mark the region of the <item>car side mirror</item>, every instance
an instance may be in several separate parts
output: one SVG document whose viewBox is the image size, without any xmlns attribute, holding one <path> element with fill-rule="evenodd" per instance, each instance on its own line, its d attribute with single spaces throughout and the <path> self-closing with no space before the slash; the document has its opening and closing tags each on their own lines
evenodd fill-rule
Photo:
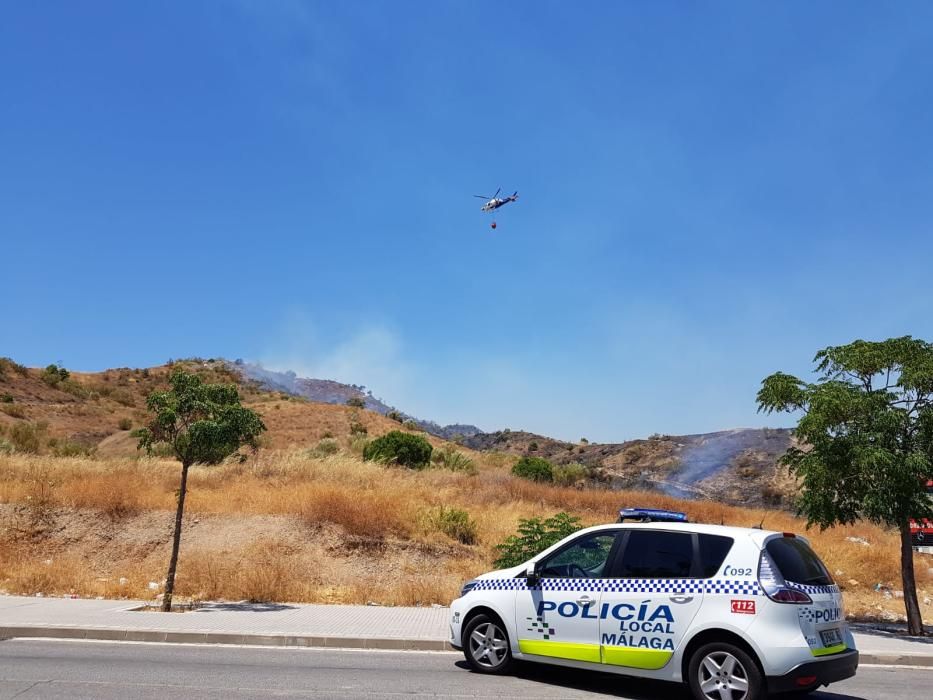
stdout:
<svg viewBox="0 0 933 700">
<path fill-rule="evenodd" d="M 527 582 L 527 586 L 530 588 L 535 587 L 538 585 L 540 578 L 536 563 L 530 563 L 525 571 Z"/>
</svg>

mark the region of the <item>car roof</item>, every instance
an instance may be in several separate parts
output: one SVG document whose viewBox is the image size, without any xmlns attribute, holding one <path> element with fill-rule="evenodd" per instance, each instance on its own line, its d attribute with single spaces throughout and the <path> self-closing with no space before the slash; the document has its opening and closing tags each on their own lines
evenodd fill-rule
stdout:
<svg viewBox="0 0 933 700">
<path fill-rule="evenodd" d="M 600 525 L 585 529 L 588 531 L 611 530 L 621 529 L 632 530 L 656 530 L 708 534 L 733 537 L 747 537 L 760 546 L 771 536 L 780 536 L 784 533 L 763 529 L 687 522 L 683 523 L 675 522 L 662 522 L 632 523 L 626 522 Z"/>
</svg>

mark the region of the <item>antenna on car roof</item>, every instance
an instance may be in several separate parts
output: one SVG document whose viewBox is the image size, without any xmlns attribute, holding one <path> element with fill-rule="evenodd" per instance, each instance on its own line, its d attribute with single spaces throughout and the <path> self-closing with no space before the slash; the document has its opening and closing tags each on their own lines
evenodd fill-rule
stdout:
<svg viewBox="0 0 933 700">
<path fill-rule="evenodd" d="M 763 517 L 759 524 L 753 527 L 753 529 L 756 529 L 763 530 L 764 517 Z"/>
</svg>

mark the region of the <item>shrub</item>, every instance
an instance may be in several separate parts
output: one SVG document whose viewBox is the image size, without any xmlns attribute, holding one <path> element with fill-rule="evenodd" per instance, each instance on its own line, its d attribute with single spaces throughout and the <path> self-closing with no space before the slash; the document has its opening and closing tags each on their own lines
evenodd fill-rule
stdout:
<svg viewBox="0 0 933 700">
<path fill-rule="evenodd" d="M 357 418 L 352 418 L 350 424 L 350 432 L 351 436 L 366 436 L 368 433 L 368 429 Z"/>
<path fill-rule="evenodd" d="M 548 461 L 539 457 L 532 457 L 524 456 L 512 468 L 511 473 L 516 476 L 538 482 L 548 482 L 553 481 L 553 465 Z"/>
<path fill-rule="evenodd" d="M 581 437 L 579 442 L 584 445 L 585 445 L 589 444 L 589 440 L 584 437 Z"/>
<path fill-rule="evenodd" d="M 415 421 L 411 419 L 407 419 L 402 423 L 402 427 L 407 430 L 419 430 L 419 426 Z"/>
<path fill-rule="evenodd" d="M 19 423 L 12 427 L 9 434 L 10 441 L 17 452 L 30 453 L 34 454 L 39 452 L 41 437 L 46 427 L 42 424 L 24 423 Z"/>
<path fill-rule="evenodd" d="M 334 438 L 323 438 L 318 442 L 317 446 L 309 450 L 309 455 L 314 458 L 321 458 L 333 455 L 339 452 L 339 444 Z"/>
<path fill-rule="evenodd" d="M 413 435 L 399 431 L 392 431 L 368 443 L 363 453 L 364 460 L 392 463 L 411 468 L 418 469 L 426 467 L 430 462 L 433 449 L 430 443 L 420 435 Z"/>
<path fill-rule="evenodd" d="M 42 381 L 51 386 L 57 386 L 62 382 L 70 378 L 70 374 L 68 370 L 55 364 L 51 364 L 46 367 L 41 376 Z"/>
<path fill-rule="evenodd" d="M 539 449 L 539 445 L 536 441 L 532 441 L 529 445 L 528 447 L 528 451 L 531 452 L 537 451 Z"/>
<path fill-rule="evenodd" d="M 120 430 L 130 430 L 133 424 L 131 419 L 127 417 L 119 419 L 118 426 Z"/>
<path fill-rule="evenodd" d="M 0 411 L 11 417 L 21 419 L 25 418 L 26 415 L 24 407 L 18 404 L 6 403 L 0 407 Z"/>
<path fill-rule="evenodd" d="M 543 521 L 538 518 L 520 519 L 517 534 L 509 537 L 501 544 L 495 547 L 500 553 L 494 564 L 499 568 L 506 568 L 519 565 L 581 528 L 579 519 L 564 512 L 560 512 L 554 516 Z"/>
<path fill-rule="evenodd" d="M 449 537 L 466 545 L 474 545 L 477 540 L 477 523 L 471 519 L 465 510 L 441 506 L 438 510 L 431 513 L 430 519 L 435 529 Z"/>
<path fill-rule="evenodd" d="M 0 438 L 0 455 L 9 455 L 13 453 L 14 449 L 13 445 L 8 441 L 4 439 Z"/>
<path fill-rule="evenodd" d="M 476 473 L 476 468 L 472 460 L 461 452 L 457 451 L 453 446 L 448 444 L 442 448 L 433 451 L 431 460 L 434 466 L 454 471 L 459 471 L 474 474 Z"/>
<path fill-rule="evenodd" d="M 365 408 L 365 400 L 359 397 L 353 397 L 347 398 L 346 405 L 351 407 L 360 409 Z"/>
<path fill-rule="evenodd" d="M 5 393 L 0 394 L 0 402 L 5 403 L 13 403 L 14 399 L 13 395 L 7 392 L 3 392 Z"/>
<path fill-rule="evenodd" d="M 398 411 L 393 409 L 386 414 L 386 417 L 397 422 L 402 423 L 404 420 L 404 416 Z"/>
<path fill-rule="evenodd" d="M 585 465 L 578 463 L 563 465 L 555 465 L 552 471 L 554 484 L 564 486 L 573 486 L 586 479 L 589 471 Z"/>
</svg>

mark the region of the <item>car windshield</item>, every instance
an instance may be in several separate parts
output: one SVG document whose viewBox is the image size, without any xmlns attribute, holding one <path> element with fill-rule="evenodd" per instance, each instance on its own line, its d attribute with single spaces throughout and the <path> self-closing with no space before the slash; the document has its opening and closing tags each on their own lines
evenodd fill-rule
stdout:
<svg viewBox="0 0 933 700">
<path fill-rule="evenodd" d="M 819 558 L 803 540 L 789 537 L 770 540 L 765 547 L 783 577 L 788 581 L 802 584 L 815 585 L 827 585 L 832 584 L 833 580 L 828 571 Z"/>
</svg>

